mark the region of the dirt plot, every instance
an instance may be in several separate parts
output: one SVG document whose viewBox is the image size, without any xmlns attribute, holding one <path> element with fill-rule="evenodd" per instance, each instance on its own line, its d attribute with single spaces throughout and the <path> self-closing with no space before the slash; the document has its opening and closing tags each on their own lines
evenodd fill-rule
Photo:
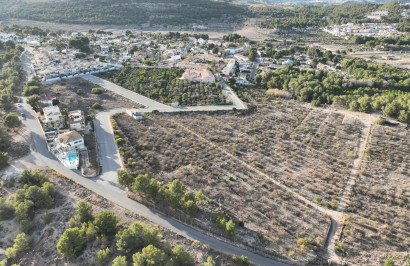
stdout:
<svg viewBox="0 0 410 266">
<path fill-rule="evenodd" d="M 352 213 L 345 226 L 341 240 L 346 244 L 346 250 L 344 254 L 348 261 L 359 264 L 370 263 L 374 265 L 383 263 L 387 257 L 393 258 L 398 265 L 404 264 L 405 258 L 408 254 L 410 246 L 410 231 L 409 222 L 410 212 L 409 208 L 410 190 L 410 133 L 407 128 L 373 125 L 370 134 L 360 169 L 361 173 L 353 189 L 351 203 L 347 210 Z"/>
<path fill-rule="evenodd" d="M 135 221 L 144 222 L 150 227 L 158 227 L 157 225 L 136 214 L 111 203 L 103 198 L 53 172 L 49 172 L 50 181 L 54 184 L 58 192 L 55 202 L 55 206 L 50 209 L 37 211 L 33 223 L 35 226 L 32 234 L 33 240 L 33 250 L 19 255 L 13 262 L 22 265 L 62 265 L 68 263 L 56 249 L 56 245 L 64 231 L 68 226 L 67 222 L 71 217 L 75 215 L 75 206 L 79 200 L 84 199 L 94 206 L 94 215 L 103 210 L 110 210 L 121 217 L 121 227 L 127 227 Z M 229 265 L 233 265 L 230 257 L 216 252 L 205 245 L 187 239 L 167 229 L 160 227 L 161 241 L 169 241 L 172 246 L 181 245 L 192 255 L 197 265 L 203 262 L 211 255 L 218 264 Z M 96 255 L 99 250 L 108 247 L 113 251 L 115 244 L 110 238 L 99 238 L 93 243 L 88 243 L 86 250 L 78 257 L 70 261 L 70 265 L 75 265 L 94 264 Z M 13 245 L 13 239 L 20 233 L 16 219 L 0 221 L 0 247 L 5 248 Z M 15 191 L 19 188 L 17 181 L 15 186 L 10 188 L 0 187 L 0 196 L 7 198 L 12 198 Z M 44 224 L 41 217 L 45 210 L 51 215 L 51 222 L 48 224 Z M 0 250 L 0 260 L 6 257 Z"/>
<path fill-rule="evenodd" d="M 184 128 L 184 124 L 194 130 L 209 130 L 201 134 L 215 142 L 219 147 L 231 150 L 236 149 L 241 154 L 240 145 L 245 151 L 249 142 L 248 134 L 257 137 L 257 131 L 251 131 L 255 128 L 251 122 L 248 133 L 241 127 L 246 127 L 249 122 L 240 121 L 242 117 L 253 120 L 264 112 L 241 116 L 224 114 L 171 114 L 151 115 L 142 121 L 137 121 L 124 114 L 115 117 L 119 129 L 115 133 L 122 138 L 124 143 L 120 149 L 125 165 L 136 174 L 146 173 L 160 181 L 169 182 L 175 179 L 181 179 L 191 192 L 202 190 L 208 201 L 200 207 L 200 212 L 196 220 L 211 233 L 220 231 L 212 221 L 212 215 L 222 210 L 235 220 L 237 226 L 234 241 L 257 249 L 263 253 L 302 262 L 313 260 L 322 250 L 329 224 L 329 218 L 295 198 L 289 193 L 271 181 L 277 176 L 268 177 L 259 173 L 236 158 L 229 155 L 224 151 L 213 146 L 208 141 L 201 138 Z M 211 138 L 228 137 L 235 134 L 235 140 L 228 143 L 217 142 Z M 230 127 L 223 130 L 219 128 L 219 118 L 226 118 L 225 123 Z M 231 131 L 230 125 L 234 125 L 239 129 Z M 298 122 L 296 118 L 282 122 L 285 123 L 291 121 Z M 269 120 L 275 111 L 271 110 Z M 244 227 L 240 226 L 243 221 Z"/>
<path fill-rule="evenodd" d="M 85 115 L 92 113 L 96 113 L 100 110 L 95 110 L 91 109 L 92 104 L 97 102 L 102 106 L 101 110 L 107 110 L 115 108 L 132 108 L 130 107 L 140 108 L 140 105 L 128 99 L 106 90 L 92 83 L 81 78 L 77 78 L 75 79 L 68 79 L 62 82 L 44 85 L 44 93 L 49 96 L 57 96 L 62 106 L 70 111 L 79 109 L 84 111 Z M 104 92 L 101 94 L 92 94 L 91 92 L 92 88 L 101 88 Z M 80 94 L 77 90 L 81 90 Z"/>
</svg>

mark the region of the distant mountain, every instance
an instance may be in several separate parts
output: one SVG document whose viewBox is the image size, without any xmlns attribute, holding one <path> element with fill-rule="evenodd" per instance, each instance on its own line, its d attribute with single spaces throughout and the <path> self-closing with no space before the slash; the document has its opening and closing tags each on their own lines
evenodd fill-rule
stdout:
<svg viewBox="0 0 410 266">
<path fill-rule="evenodd" d="M 319 5 L 332 5 L 332 4 L 336 5 L 354 3 L 383 3 L 392 2 L 392 0 L 291 0 L 293 1 L 287 0 L 246 0 L 244 1 L 259 3 L 280 3 L 292 5 L 308 4 Z M 410 2 L 408 1 L 400 1 L 403 2 Z"/>
</svg>

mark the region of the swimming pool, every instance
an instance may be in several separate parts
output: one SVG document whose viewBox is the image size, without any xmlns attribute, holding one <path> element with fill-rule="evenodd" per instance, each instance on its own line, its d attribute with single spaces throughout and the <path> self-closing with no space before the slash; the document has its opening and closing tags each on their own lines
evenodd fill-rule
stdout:
<svg viewBox="0 0 410 266">
<path fill-rule="evenodd" d="M 70 162 L 78 160 L 77 159 L 77 154 L 76 153 L 72 153 L 68 155 L 68 161 Z"/>
</svg>

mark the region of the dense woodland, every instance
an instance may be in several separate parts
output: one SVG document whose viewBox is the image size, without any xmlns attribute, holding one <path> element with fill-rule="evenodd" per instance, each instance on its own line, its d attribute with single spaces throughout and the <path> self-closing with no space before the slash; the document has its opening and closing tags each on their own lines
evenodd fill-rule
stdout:
<svg viewBox="0 0 410 266">
<path fill-rule="evenodd" d="M 137 68 L 125 67 L 121 69 L 107 72 L 100 74 L 100 76 L 107 79 L 128 89 L 141 94 L 155 100 L 168 104 L 176 102 L 183 106 L 206 105 L 216 105 L 229 104 L 222 92 L 222 88 L 219 84 L 211 83 L 212 84 L 205 83 L 193 82 L 179 79 L 183 72 L 183 69 L 163 69 L 159 68 L 143 69 Z"/>
<path fill-rule="evenodd" d="M 11 18 L 30 19 L 44 21 L 52 21 L 66 23 L 106 24 L 125 25 L 129 24 L 138 25 L 149 23 L 153 24 L 180 25 L 203 22 L 214 18 L 228 20 L 235 17 L 239 17 L 244 13 L 244 9 L 224 2 L 205 0 L 200 1 L 192 0 L 157 0 L 153 1 L 141 0 L 83 0 L 41 3 L 37 2 L 29 3 L 25 2 L 0 0 L 0 19 Z"/>
<path fill-rule="evenodd" d="M 410 44 L 410 36 L 402 35 L 404 36 L 396 37 L 381 37 L 379 38 L 363 36 L 356 35 L 352 35 L 350 38 L 351 42 L 352 41 L 356 44 L 363 44 L 369 47 L 372 47 L 378 50 L 382 49 L 399 50 L 409 50 Z"/>
<path fill-rule="evenodd" d="M 368 63 L 360 59 L 351 59 L 342 62 L 346 75 L 345 77 L 335 72 L 301 70 L 297 68 L 289 67 L 266 73 L 261 77 L 261 85 L 268 90 L 268 93 L 278 89 L 289 92 L 298 100 L 310 102 L 314 105 L 329 104 L 344 106 L 354 111 L 368 112 L 381 111 L 384 115 L 395 118 L 404 122 L 410 123 L 410 72 L 385 65 Z"/>
<path fill-rule="evenodd" d="M 409 29 L 408 21 L 401 17 L 401 6 L 397 3 L 393 3 L 384 5 L 376 4 L 358 4 L 353 4 L 341 5 L 321 6 L 303 5 L 292 8 L 281 8 L 265 6 L 252 8 L 251 13 L 262 16 L 266 18 L 265 22 L 261 23 L 263 27 L 284 29 L 301 28 L 312 26 L 324 26 L 348 23 L 350 22 L 355 23 L 369 22 L 364 18 L 370 13 L 377 10 L 389 10 L 390 14 L 386 17 L 384 17 L 382 22 L 399 23 L 399 27 L 404 31 Z"/>
<path fill-rule="evenodd" d="M 21 46 L 17 46 L 12 42 L 0 42 L 0 108 L 5 114 L 2 118 L 3 122 L 0 128 L 0 170 L 8 165 L 9 154 L 7 153 L 9 146 L 9 137 L 6 130 L 17 127 L 21 124 L 16 113 L 9 113 L 16 98 L 14 96 L 21 80 L 21 75 L 20 66 L 16 65 L 20 58 L 20 53 L 24 50 Z"/>
</svg>

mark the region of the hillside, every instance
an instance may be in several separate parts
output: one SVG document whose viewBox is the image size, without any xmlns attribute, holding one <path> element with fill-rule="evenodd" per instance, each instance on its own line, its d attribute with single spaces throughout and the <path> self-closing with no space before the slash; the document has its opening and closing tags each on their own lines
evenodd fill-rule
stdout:
<svg viewBox="0 0 410 266">
<path fill-rule="evenodd" d="M 221 22 L 238 22 L 245 11 L 243 8 L 223 2 L 218 2 L 207 0 L 156 0 L 152 1 L 146 0 L 76 0 L 70 1 L 48 2 L 32 1 L 28 2 L 0 0 L 0 19 L 25 19 L 43 21 L 50 21 L 63 23 L 82 24 L 130 25 L 187 25 L 195 23 L 206 24 L 207 20 L 217 20 Z"/>
</svg>

